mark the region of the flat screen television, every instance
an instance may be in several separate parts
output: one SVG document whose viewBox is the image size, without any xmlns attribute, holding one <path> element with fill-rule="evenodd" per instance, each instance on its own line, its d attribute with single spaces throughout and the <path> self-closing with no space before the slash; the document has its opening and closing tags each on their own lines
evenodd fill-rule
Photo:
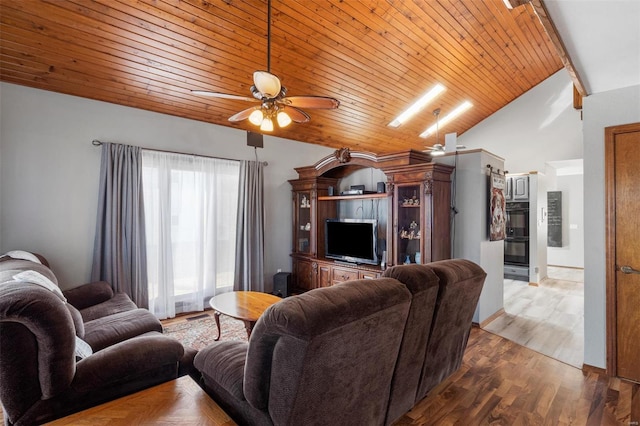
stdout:
<svg viewBox="0 0 640 426">
<path fill-rule="evenodd" d="M 360 263 L 378 265 L 377 246 L 377 221 L 373 219 L 327 219 L 325 223 L 325 257 L 338 260 L 354 263 Z"/>
</svg>

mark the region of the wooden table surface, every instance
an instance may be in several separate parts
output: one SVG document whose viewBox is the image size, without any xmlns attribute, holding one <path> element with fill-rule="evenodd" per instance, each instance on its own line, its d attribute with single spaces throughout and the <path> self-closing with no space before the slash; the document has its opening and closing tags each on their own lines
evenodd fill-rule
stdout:
<svg viewBox="0 0 640 426">
<path fill-rule="evenodd" d="M 88 426 L 173 425 L 231 426 L 236 424 L 188 375 L 82 411 L 54 421 L 46 425 L 65 426 Z"/>
<path fill-rule="evenodd" d="M 225 315 L 245 321 L 256 322 L 265 309 L 277 302 L 282 300 L 280 297 L 267 293 L 251 291 L 235 291 L 214 296 L 210 301 L 211 307 L 216 311 Z"/>
</svg>

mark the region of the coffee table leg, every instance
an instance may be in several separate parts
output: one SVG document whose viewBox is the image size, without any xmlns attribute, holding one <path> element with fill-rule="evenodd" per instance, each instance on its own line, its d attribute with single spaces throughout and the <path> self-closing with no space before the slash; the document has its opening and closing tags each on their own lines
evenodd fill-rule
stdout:
<svg viewBox="0 0 640 426">
<path fill-rule="evenodd" d="M 220 313 L 216 311 L 214 313 L 214 317 L 216 325 L 217 325 L 218 335 L 214 340 L 215 341 L 219 341 L 221 336 L 220 317 Z"/>
<path fill-rule="evenodd" d="M 253 327 L 255 324 L 255 322 L 249 321 L 244 320 L 245 328 L 247 332 L 247 335 L 248 339 L 250 338 Z"/>
</svg>

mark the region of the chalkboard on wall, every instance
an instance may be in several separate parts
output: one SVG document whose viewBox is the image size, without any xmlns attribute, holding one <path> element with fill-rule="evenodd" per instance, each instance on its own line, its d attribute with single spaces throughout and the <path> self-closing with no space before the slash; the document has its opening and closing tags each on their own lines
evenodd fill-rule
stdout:
<svg viewBox="0 0 640 426">
<path fill-rule="evenodd" d="M 562 247 L 562 191 L 549 191 L 547 194 L 547 202 L 548 214 L 547 218 L 548 224 L 547 243 L 548 247 Z"/>
</svg>

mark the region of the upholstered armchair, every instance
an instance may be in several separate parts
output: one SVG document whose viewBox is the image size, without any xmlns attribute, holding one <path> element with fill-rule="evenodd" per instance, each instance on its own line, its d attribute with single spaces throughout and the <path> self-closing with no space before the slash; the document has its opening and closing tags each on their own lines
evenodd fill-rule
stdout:
<svg viewBox="0 0 640 426">
<path fill-rule="evenodd" d="M 103 316 L 87 317 L 88 321 L 84 321 L 82 312 L 74 307 L 56 286 L 56 278 L 45 263 L 3 258 L 0 262 L 0 399 L 6 425 L 29 425 L 40 424 L 177 377 L 185 352 L 181 343 L 155 330 L 162 330 L 160 323 L 149 312 L 124 303 L 124 298 L 114 301 L 117 306 L 133 308 L 112 313 L 109 309 L 100 310 Z M 33 277 L 16 275 L 24 271 L 37 272 Z M 50 286 L 44 285 L 37 280 L 45 280 Z M 113 296 L 100 302 L 107 303 Z"/>
<path fill-rule="evenodd" d="M 392 377 L 412 296 L 404 285 L 393 279 L 386 279 L 350 281 L 330 287 L 313 290 L 298 296 L 287 298 L 268 308 L 256 324 L 248 342 L 218 342 L 200 351 L 195 357 L 194 366 L 201 372 L 203 388 L 241 425 L 312 425 L 316 424 L 369 425 L 381 425 L 385 420 Z"/>
</svg>

